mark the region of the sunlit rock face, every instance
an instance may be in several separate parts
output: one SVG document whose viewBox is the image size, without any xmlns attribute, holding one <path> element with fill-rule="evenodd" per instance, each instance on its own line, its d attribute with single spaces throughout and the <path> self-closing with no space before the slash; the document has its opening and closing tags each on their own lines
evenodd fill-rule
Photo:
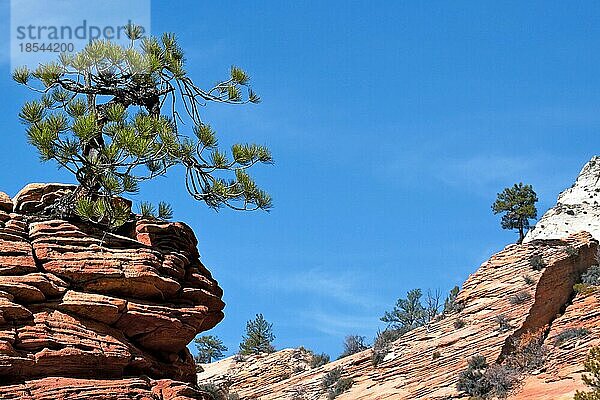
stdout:
<svg viewBox="0 0 600 400">
<path fill-rule="evenodd" d="M 595 239 L 600 239 L 600 157 L 594 156 L 582 169 L 574 185 L 561 193 L 555 206 L 547 211 L 538 222 L 527 234 L 523 241 L 527 242 L 538 239 L 558 239 L 566 237 L 570 234 L 582 231 L 588 231 Z"/>
<path fill-rule="evenodd" d="M 196 236 L 186 224 L 140 219 L 118 235 L 104 232 L 87 224 L 47 218 L 43 209 L 73 189 L 71 185 L 49 184 L 32 184 L 23 189 L 13 200 L 0 192 L 0 399 L 61 399 L 77 393 L 78 399 L 202 399 L 204 395 L 194 388 L 196 377 L 194 361 L 186 346 L 198 333 L 213 328 L 223 317 L 222 290 L 199 259 Z"/>
<path fill-rule="evenodd" d="M 236 392 L 243 398 L 278 399 L 282 400 L 292 398 L 297 393 L 303 393 L 306 399 L 327 399 L 322 386 L 324 375 L 336 367 L 342 367 L 344 377 L 352 378 L 354 382 L 349 390 L 336 398 L 344 400 L 409 399 L 430 399 L 440 400 L 468 398 L 455 389 L 459 373 L 465 369 L 469 358 L 478 355 L 483 355 L 491 362 L 499 361 L 505 356 L 513 341 L 530 332 L 545 331 L 544 341 L 550 352 L 547 371 L 523 387 L 529 397 L 518 397 L 525 399 L 566 399 L 583 386 L 580 378 L 583 361 L 589 345 L 596 343 L 600 329 L 597 312 L 591 311 L 598 303 L 598 294 L 576 297 L 572 304 L 573 287 L 582 272 L 596 262 L 597 242 L 588 233 L 580 232 L 562 240 L 539 240 L 520 245 L 512 244 L 493 256 L 466 280 L 458 297 L 462 309 L 423 327 L 409 332 L 393 343 L 387 356 L 375 367 L 372 362 L 372 350 L 367 350 L 317 368 L 294 368 L 293 351 L 286 350 L 270 355 L 243 360 L 231 358 L 211 364 L 198 378 L 201 383 L 229 384 L 230 391 Z M 575 325 L 582 322 L 594 331 L 586 342 L 555 345 L 555 337 L 567 327 Z M 535 257 L 540 257 L 544 267 L 534 268 L 530 262 Z M 537 397 L 545 392 L 554 394 L 558 397 Z M 499 326 L 499 316 L 505 319 L 506 326 Z M 523 300 L 517 303 L 513 299 L 520 295 Z M 578 351 L 568 351 L 575 345 Z"/>
</svg>

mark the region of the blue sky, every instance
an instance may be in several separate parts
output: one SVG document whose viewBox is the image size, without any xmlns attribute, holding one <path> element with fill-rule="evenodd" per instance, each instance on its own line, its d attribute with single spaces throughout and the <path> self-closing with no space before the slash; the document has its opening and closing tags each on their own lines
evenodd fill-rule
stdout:
<svg viewBox="0 0 600 400">
<path fill-rule="evenodd" d="M 571 184 L 582 165 L 595 154 L 600 120 L 600 7 L 592 2 L 442 2 L 294 2 L 266 1 L 255 4 L 240 2 L 152 2 L 152 32 L 175 31 L 187 54 L 189 75 L 205 87 L 225 76 L 231 63 L 242 66 L 252 75 L 253 85 L 264 101 L 258 106 L 209 106 L 203 115 L 222 137 L 222 142 L 253 141 L 271 146 L 276 165 L 256 170 L 257 179 L 274 197 L 275 207 L 271 213 L 214 212 L 186 196 L 180 171 L 143 187 L 139 198 L 172 203 L 176 219 L 189 223 L 197 233 L 202 259 L 225 289 L 226 319 L 209 333 L 220 336 L 233 353 L 237 349 L 246 321 L 259 312 L 274 324 L 277 348 L 304 346 L 336 357 L 346 334 L 360 334 L 371 338 L 382 325 L 377 319 L 412 287 L 448 290 L 461 282 L 492 254 L 517 238 L 515 233 L 502 230 L 489 208 L 499 190 L 517 181 L 531 183 L 538 193 L 540 214 L 553 204 L 559 192 Z M 1 130 L 0 189 L 14 195 L 26 182 L 73 180 L 50 164 L 41 165 L 26 139 L 16 116 L 26 94 L 9 79 L 8 28 L 4 23 L 0 87 Z M 8 22 L 8 3 L 3 0 L 0 18 Z"/>
</svg>

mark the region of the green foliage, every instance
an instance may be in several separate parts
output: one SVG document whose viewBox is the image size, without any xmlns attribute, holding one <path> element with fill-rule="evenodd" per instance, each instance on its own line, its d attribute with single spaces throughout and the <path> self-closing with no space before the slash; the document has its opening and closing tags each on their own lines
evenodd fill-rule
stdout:
<svg viewBox="0 0 600 400">
<path fill-rule="evenodd" d="M 530 228 L 529 219 L 533 219 L 537 218 L 537 210 L 534 204 L 539 200 L 531 185 L 526 185 L 520 183 L 504 189 L 501 193 L 498 193 L 497 198 L 492 206 L 493 214 L 504 213 L 501 220 L 501 225 L 503 229 L 516 229 L 519 233 L 519 238 L 517 243 L 521 243 L 524 238 L 526 230 Z"/>
<path fill-rule="evenodd" d="M 386 311 L 380 320 L 386 323 L 395 330 L 404 333 L 409 331 L 417 327 L 422 326 L 426 323 L 427 313 L 424 306 L 421 303 L 422 292 L 419 288 L 408 291 L 406 299 L 398 299 L 394 308 L 390 311 Z"/>
<path fill-rule="evenodd" d="M 593 293 L 595 291 L 594 286 L 588 284 L 582 283 L 578 283 L 573 286 L 573 288 L 574 292 L 579 294 L 586 295 Z"/>
<path fill-rule="evenodd" d="M 495 319 L 498 324 L 497 330 L 500 332 L 504 332 L 508 331 L 513 328 L 508 319 L 504 314 L 500 314 L 495 317 Z"/>
<path fill-rule="evenodd" d="M 56 62 L 41 65 L 32 71 L 24 66 L 13 71 L 13 80 L 41 94 L 38 98 L 23 105 L 19 118 L 25 124 L 28 140 L 38 151 L 42 161 L 53 161 L 73 174 L 79 183 L 79 188 L 61 212 L 67 216 L 74 214 L 94 222 L 116 227 L 131 217 L 131 211 L 116 210 L 114 199 L 124 194 L 137 192 L 139 183 L 164 175 L 174 165 L 184 166 L 186 188 L 192 197 L 215 209 L 225 206 L 238 210 L 268 209 L 273 205 L 270 196 L 259 188 L 248 173 L 248 169 L 258 163 L 269 164 L 273 162 L 269 148 L 253 144 L 233 144 L 229 156 L 225 149 L 219 148 L 216 132 L 201 118 L 200 111 L 207 102 L 233 104 L 259 103 L 260 99 L 251 88 L 249 75 L 237 66 L 232 67 L 227 78 L 207 90 L 196 86 L 186 72 L 184 54 L 173 34 L 166 33 L 159 37 L 141 37 L 141 28 L 130 24 L 125 28 L 131 40 L 130 46 L 122 46 L 103 40 L 91 41 L 81 52 L 74 54 L 61 54 Z M 169 220 L 173 212 L 167 204 L 158 205 L 158 214 L 146 207 L 141 214 Z"/>
<path fill-rule="evenodd" d="M 275 351 L 272 343 L 276 336 L 273 333 L 273 325 L 267 322 L 262 314 L 257 314 L 255 319 L 247 322 L 246 327 L 246 332 L 242 339 L 242 342 L 239 346 L 239 353 L 242 355 L 246 355 L 266 353 L 271 353 Z"/>
<path fill-rule="evenodd" d="M 583 379 L 586 385 L 590 387 L 591 391 L 589 392 L 583 392 L 577 391 L 574 397 L 574 400 L 600 400 L 600 347 L 592 347 L 587 356 L 584 365 L 585 371 L 592 375 L 584 375 Z"/>
<path fill-rule="evenodd" d="M 579 250 L 573 246 L 571 245 L 569 245 L 565 247 L 565 251 L 568 256 L 574 258 L 578 257 L 579 255 Z"/>
<path fill-rule="evenodd" d="M 460 290 L 459 286 L 455 286 L 450 292 L 444 302 L 443 315 L 447 315 L 461 310 L 461 305 L 456 301 L 457 297 Z"/>
<path fill-rule="evenodd" d="M 459 373 L 457 385 L 457 390 L 465 393 L 471 396 L 482 397 L 488 394 L 491 390 L 491 384 L 485 377 L 485 371 L 489 366 L 484 356 L 475 356 L 469 360 L 467 369 Z"/>
<path fill-rule="evenodd" d="M 140 215 L 144 218 L 153 219 L 159 219 L 165 221 L 172 219 L 173 215 L 172 207 L 167 203 L 163 202 L 159 202 L 158 207 L 155 206 L 149 202 L 141 202 L 139 208 Z"/>
<path fill-rule="evenodd" d="M 205 335 L 195 339 L 194 341 L 198 354 L 196 357 L 196 363 L 210 363 L 215 360 L 223 359 L 223 352 L 228 351 L 227 347 L 223 344 L 222 340 L 215 336 L 211 335 Z"/>
<path fill-rule="evenodd" d="M 459 318 L 454 321 L 453 325 L 455 329 L 459 329 L 463 328 L 466 324 L 466 323 L 463 319 Z"/>
</svg>

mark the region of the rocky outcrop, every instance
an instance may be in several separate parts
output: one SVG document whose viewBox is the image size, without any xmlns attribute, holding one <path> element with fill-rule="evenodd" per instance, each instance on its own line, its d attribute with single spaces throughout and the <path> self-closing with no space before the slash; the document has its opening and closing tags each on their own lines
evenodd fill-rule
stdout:
<svg viewBox="0 0 600 400">
<path fill-rule="evenodd" d="M 584 231 L 589 232 L 595 239 L 600 239 L 600 157 L 595 156 L 584 166 L 574 185 L 561 193 L 558 198 L 557 204 L 546 212 L 535 226 L 527 234 L 524 240 L 526 242 L 538 239 L 560 239 L 577 232 Z"/>
<path fill-rule="evenodd" d="M 186 224 L 141 219 L 117 234 L 108 233 L 87 224 L 47 218 L 43 213 L 53 203 L 73 189 L 71 185 L 35 184 L 26 186 L 10 203 L 7 195 L 0 194 L 0 385 L 0 398 L 39 399 L 71 398 L 70 393 L 77 393 L 78 399 L 202 399 L 203 395 L 193 387 L 196 381 L 194 361 L 186 346 L 198 333 L 214 327 L 223 317 L 222 291 L 199 259 L 196 237 Z"/>
<path fill-rule="evenodd" d="M 300 390 L 305 399 L 327 399 L 321 385 L 324 375 L 333 368 L 342 367 L 345 376 L 354 379 L 354 385 L 337 399 L 450 399 L 463 397 L 456 389 L 458 374 L 466 367 L 468 358 L 481 354 L 491 361 L 499 361 L 509 355 L 513 341 L 525 334 L 550 328 L 550 336 L 558 329 L 553 326 L 577 317 L 570 316 L 570 309 L 557 319 L 571 300 L 573 284 L 577 282 L 581 273 L 596 262 L 597 242 L 587 233 L 578 233 L 564 240 L 534 241 L 521 245 L 510 245 L 482 265 L 464 284 L 458 298 L 462 310 L 424 327 L 413 330 L 392 344 L 389 352 L 376 367 L 372 362 L 372 350 L 368 350 L 314 369 L 287 377 L 270 373 L 268 363 L 284 360 L 283 356 L 273 355 L 265 359 L 265 366 L 257 366 L 258 360 L 250 367 L 231 365 L 232 359 L 221 361 L 229 363 L 219 376 L 219 363 L 206 367 L 206 372 L 199 375 L 200 383 L 230 381 L 230 390 L 238 393 L 242 398 L 287 399 Z M 531 260 L 539 257 L 544 264 L 538 268 L 532 266 Z M 249 368 L 262 372 L 257 379 L 245 371 Z M 584 351 L 572 359 L 574 364 L 581 363 Z M 563 363 L 566 359 L 557 354 L 556 360 Z M 570 390 L 582 387 L 571 383 Z M 237 371 L 237 377 L 230 376 Z"/>
</svg>

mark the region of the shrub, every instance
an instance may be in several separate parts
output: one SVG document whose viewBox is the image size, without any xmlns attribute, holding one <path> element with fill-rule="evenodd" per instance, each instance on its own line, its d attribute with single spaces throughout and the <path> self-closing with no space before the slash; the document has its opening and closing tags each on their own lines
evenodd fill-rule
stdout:
<svg viewBox="0 0 600 400">
<path fill-rule="evenodd" d="M 324 375 L 322 379 L 322 386 L 325 390 L 333 386 L 336 382 L 342 378 L 343 371 L 342 367 L 338 366 L 329 371 L 325 374 Z"/>
<path fill-rule="evenodd" d="M 598 400 L 600 397 L 600 347 L 592 347 L 589 352 L 584 363 L 585 371 L 592 374 L 592 376 L 583 375 L 583 382 L 593 390 L 590 392 L 583 392 L 577 391 L 574 397 L 574 400 Z"/>
<path fill-rule="evenodd" d="M 523 278 L 526 284 L 530 286 L 534 284 L 535 283 L 534 279 L 527 275 L 524 275 Z"/>
<path fill-rule="evenodd" d="M 353 384 L 353 380 L 350 378 L 342 378 L 343 372 L 343 368 L 338 366 L 328 372 L 323 376 L 322 383 L 322 387 L 326 392 L 329 400 L 331 400 L 348 390 Z"/>
<path fill-rule="evenodd" d="M 402 334 L 399 330 L 389 329 L 378 333 L 373 345 L 372 362 L 373 366 L 377 366 L 385 357 L 389 352 L 391 343 L 398 339 Z"/>
<path fill-rule="evenodd" d="M 346 336 L 344 343 L 344 350 L 337 359 L 339 359 L 358 353 L 365 350 L 369 348 L 365 341 L 367 339 L 363 336 L 354 335 Z"/>
<path fill-rule="evenodd" d="M 469 360 L 467 369 L 459 373 L 457 385 L 457 390 L 465 393 L 471 396 L 480 397 L 487 395 L 491 390 L 491 384 L 485 377 L 485 370 L 489 367 L 484 356 L 475 356 Z"/>
<path fill-rule="evenodd" d="M 594 292 L 594 287 L 588 284 L 582 283 L 578 283 L 573 286 L 573 289 L 575 293 L 585 295 L 589 294 Z"/>
<path fill-rule="evenodd" d="M 306 400 L 307 395 L 307 391 L 305 387 L 301 386 L 294 386 L 290 391 L 290 400 Z"/>
<path fill-rule="evenodd" d="M 328 392 L 328 400 L 332 400 L 334 399 L 339 395 L 345 392 L 350 389 L 354 382 L 352 378 L 341 378 L 341 379 L 337 381 L 334 387 L 329 389 Z"/>
<path fill-rule="evenodd" d="M 237 362 L 245 362 L 246 360 L 245 356 L 241 354 L 237 353 L 233 358 L 234 361 Z"/>
<path fill-rule="evenodd" d="M 467 369 L 460 373 L 457 385 L 457 389 L 475 398 L 483 398 L 491 396 L 495 396 L 501 398 L 506 397 L 509 393 L 519 382 L 519 376 L 517 372 L 509 367 L 497 364 L 488 365 L 484 356 L 475 356 L 469 360 Z"/>
<path fill-rule="evenodd" d="M 576 338 L 584 337 L 590 333 L 588 329 L 584 328 L 569 328 L 564 330 L 556 336 L 555 341 L 555 345 L 558 346 L 562 345 L 566 341 Z"/>
<path fill-rule="evenodd" d="M 227 395 L 227 400 L 240 400 L 240 396 L 236 393 L 231 393 Z"/>
<path fill-rule="evenodd" d="M 534 255 L 529 261 L 529 262 L 531 266 L 534 270 L 539 271 L 546 267 L 545 263 L 540 255 Z"/>
<path fill-rule="evenodd" d="M 583 284 L 598 286 L 600 285 L 600 266 L 596 265 L 592 265 L 583 275 L 582 273 L 581 279 Z"/>
<path fill-rule="evenodd" d="M 513 388 L 518 385 L 520 378 L 518 373 L 514 370 L 505 366 L 497 364 L 493 364 L 484 372 L 484 380 L 488 382 L 486 384 L 490 389 L 489 393 L 499 398 L 506 398 Z"/>
<path fill-rule="evenodd" d="M 438 351 L 434 351 L 432 355 L 432 359 L 435 360 L 441 357 L 441 353 Z"/>
<path fill-rule="evenodd" d="M 443 315 L 447 315 L 456 312 L 460 311 L 461 303 L 457 301 L 457 297 L 460 290 L 459 286 L 455 286 L 449 293 L 444 303 Z"/>
<path fill-rule="evenodd" d="M 309 364 L 311 369 L 312 368 L 317 368 L 326 364 L 330 362 L 330 357 L 329 355 L 325 353 L 320 353 L 322 354 L 313 354 Z"/>
<path fill-rule="evenodd" d="M 575 258 L 578 257 L 579 253 L 579 250 L 573 246 L 571 245 L 569 245 L 565 247 L 565 251 L 568 256 L 571 257 Z"/>
<path fill-rule="evenodd" d="M 216 385 L 211 383 L 212 384 L 208 384 L 200 385 L 199 387 L 200 391 L 205 393 L 209 395 L 212 400 L 228 400 L 228 395 L 226 390 Z"/>
<path fill-rule="evenodd" d="M 530 372 L 540 368 L 544 365 L 547 355 L 547 348 L 543 345 L 545 328 L 542 328 L 536 331 L 525 333 L 519 338 L 512 341 L 514 349 L 505 359 L 505 364 L 509 367 L 519 372 Z"/>
<path fill-rule="evenodd" d="M 531 294 L 527 291 L 523 290 L 524 291 L 520 291 L 513 295 L 509 297 L 509 302 L 513 305 L 523 304 L 524 303 L 528 301 L 532 298 Z"/>
<path fill-rule="evenodd" d="M 463 328 L 466 324 L 466 323 L 463 319 L 459 318 L 458 319 L 454 321 L 453 325 L 455 329 L 459 329 Z"/>
<path fill-rule="evenodd" d="M 505 332 L 513 328 L 509 321 L 504 314 L 501 314 L 495 317 L 496 322 L 497 320 L 498 326 L 497 330 L 500 332 Z"/>
</svg>

